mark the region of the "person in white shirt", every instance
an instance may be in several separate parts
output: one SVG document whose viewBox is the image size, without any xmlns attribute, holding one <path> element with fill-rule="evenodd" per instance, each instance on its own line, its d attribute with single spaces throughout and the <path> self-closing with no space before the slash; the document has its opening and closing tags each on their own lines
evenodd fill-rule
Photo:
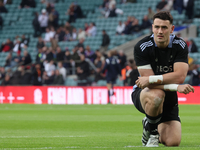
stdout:
<svg viewBox="0 0 200 150">
<path fill-rule="evenodd" d="M 63 77 L 64 81 L 66 78 L 67 72 L 66 68 L 63 67 L 63 63 L 62 62 L 58 62 L 58 68 L 59 72 Z"/>
<path fill-rule="evenodd" d="M 47 73 L 48 76 L 50 77 L 52 75 L 52 71 L 53 73 L 56 69 L 55 64 L 54 66 L 54 62 L 52 59 L 50 62 L 44 61 L 43 66 L 44 64 L 44 68 Z"/>
<path fill-rule="evenodd" d="M 46 28 L 46 31 L 44 39 L 45 42 L 50 42 L 51 38 L 53 38 L 55 34 L 54 28 L 50 30 L 48 29 L 50 28 Z"/>
<path fill-rule="evenodd" d="M 83 39 L 87 38 L 86 37 L 86 32 L 80 28 L 79 31 L 78 36 L 78 40 Z"/>
<path fill-rule="evenodd" d="M 46 28 L 47 28 L 48 24 L 48 14 L 46 13 L 46 9 L 42 9 L 42 14 L 39 15 L 38 19 L 40 26 L 42 32 L 44 33 Z"/>
<path fill-rule="evenodd" d="M 91 22 L 93 23 L 90 23 L 90 26 L 87 33 L 87 36 L 95 36 L 97 32 L 96 26 L 95 23 Z"/>
<path fill-rule="evenodd" d="M 121 35 L 125 28 L 125 24 L 123 23 L 121 22 L 123 21 L 119 21 L 119 23 L 117 27 L 116 28 L 116 34 L 117 34 Z"/>
<path fill-rule="evenodd" d="M 73 28 L 72 32 L 72 36 L 71 40 L 73 41 L 77 40 L 78 36 L 76 28 Z"/>
</svg>

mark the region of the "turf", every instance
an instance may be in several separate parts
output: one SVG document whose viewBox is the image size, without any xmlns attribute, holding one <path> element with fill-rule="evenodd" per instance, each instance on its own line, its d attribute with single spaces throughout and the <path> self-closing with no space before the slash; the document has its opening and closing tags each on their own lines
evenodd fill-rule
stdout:
<svg viewBox="0 0 200 150">
<path fill-rule="evenodd" d="M 142 129 L 141 121 L 144 116 L 138 112 L 133 105 L 47 105 L 7 104 L 0 104 L 0 150 L 17 150 L 50 149 L 60 150 L 65 149 L 132 149 L 140 150 L 145 149 L 181 149 L 189 150 L 200 149 L 200 121 L 199 117 L 200 113 L 200 105 L 180 105 L 180 115 L 182 122 L 182 141 L 180 147 L 175 147 L 171 148 L 161 145 L 157 148 L 150 148 L 142 147 L 141 141 Z"/>
</svg>

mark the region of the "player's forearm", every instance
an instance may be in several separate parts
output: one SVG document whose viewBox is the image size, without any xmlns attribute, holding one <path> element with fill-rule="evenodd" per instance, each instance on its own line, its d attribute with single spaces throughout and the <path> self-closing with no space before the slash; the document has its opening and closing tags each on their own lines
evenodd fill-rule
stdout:
<svg viewBox="0 0 200 150">
<path fill-rule="evenodd" d="M 148 88 L 151 89 L 159 89 L 167 91 L 177 91 L 178 90 L 178 86 L 180 85 L 176 84 L 166 84 L 164 85 L 149 85 Z"/>
<path fill-rule="evenodd" d="M 157 75 L 149 76 L 149 83 L 154 85 L 159 84 L 182 84 L 184 82 L 186 75 L 187 74 L 183 73 L 171 72 L 172 73 L 168 73 L 163 75 Z"/>
</svg>

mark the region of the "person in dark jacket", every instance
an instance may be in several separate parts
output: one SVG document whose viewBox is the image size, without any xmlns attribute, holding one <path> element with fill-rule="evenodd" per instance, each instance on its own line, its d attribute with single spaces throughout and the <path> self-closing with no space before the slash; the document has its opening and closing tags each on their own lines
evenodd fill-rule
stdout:
<svg viewBox="0 0 200 150">
<path fill-rule="evenodd" d="M 20 4 L 19 8 L 29 8 L 30 7 L 35 8 L 36 7 L 36 3 L 35 0 L 22 0 Z"/>
<path fill-rule="evenodd" d="M 192 40 L 189 41 L 189 45 L 188 49 L 189 53 L 193 53 L 198 52 L 198 49 L 194 41 Z"/>
<path fill-rule="evenodd" d="M 119 62 L 119 61 L 115 55 L 115 51 L 109 51 L 108 53 L 108 57 L 105 62 L 105 65 L 102 71 L 100 72 L 104 73 L 106 70 L 106 75 L 107 87 L 108 91 L 109 101 L 108 103 L 110 103 L 110 98 L 113 94 L 114 95 L 113 85 L 114 85 L 117 79 L 118 75 L 122 76 L 121 75 L 121 68 Z"/>
<path fill-rule="evenodd" d="M 35 14 L 35 16 L 32 22 L 32 25 L 34 29 L 34 35 L 32 36 L 37 37 L 41 35 L 40 24 L 38 20 L 38 16 L 39 16 L 37 12 L 35 12 L 34 16 Z"/>
<path fill-rule="evenodd" d="M 79 86 L 86 86 L 88 83 L 87 79 L 90 74 L 90 71 L 88 62 L 85 61 L 85 56 L 81 54 L 80 56 L 81 62 L 77 68 L 78 83 Z"/>
<path fill-rule="evenodd" d="M 0 13 L 7 13 L 8 11 L 6 7 L 4 5 L 2 1 L 0 1 Z"/>
<path fill-rule="evenodd" d="M 32 75 L 33 79 L 32 77 L 32 84 L 34 85 L 38 85 L 36 86 L 41 85 L 42 85 L 42 74 L 43 74 L 40 63 L 37 63 L 33 69 Z"/>
<path fill-rule="evenodd" d="M 106 51 L 110 43 L 110 38 L 108 34 L 107 34 L 105 30 L 102 30 L 102 35 L 103 35 L 101 47 L 100 51 L 102 52 L 102 53 Z"/>
</svg>

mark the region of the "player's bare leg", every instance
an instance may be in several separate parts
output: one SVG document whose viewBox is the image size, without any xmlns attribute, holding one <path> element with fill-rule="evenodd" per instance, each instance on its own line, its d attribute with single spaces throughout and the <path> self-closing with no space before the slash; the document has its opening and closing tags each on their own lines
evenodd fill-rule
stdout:
<svg viewBox="0 0 200 150">
<path fill-rule="evenodd" d="M 159 139 L 158 141 L 159 136 L 158 132 L 157 127 L 162 115 L 164 98 L 165 98 L 165 94 L 163 90 L 146 88 L 144 89 L 143 89 L 140 95 L 140 98 L 141 104 L 146 114 L 146 122 L 144 125 L 144 121 L 145 117 L 143 120 L 143 132 L 142 143 L 148 147 L 158 147 L 158 145 Z M 149 133 L 149 134 L 147 133 L 148 131 Z M 149 135 L 149 137 L 146 136 Z"/>
<path fill-rule="evenodd" d="M 167 121 L 169 122 L 165 122 L 158 125 L 158 131 L 160 135 L 159 139 L 161 143 L 165 145 L 166 146 L 179 146 L 181 141 L 181 123 L 178 121 Z"/>
</svg>

